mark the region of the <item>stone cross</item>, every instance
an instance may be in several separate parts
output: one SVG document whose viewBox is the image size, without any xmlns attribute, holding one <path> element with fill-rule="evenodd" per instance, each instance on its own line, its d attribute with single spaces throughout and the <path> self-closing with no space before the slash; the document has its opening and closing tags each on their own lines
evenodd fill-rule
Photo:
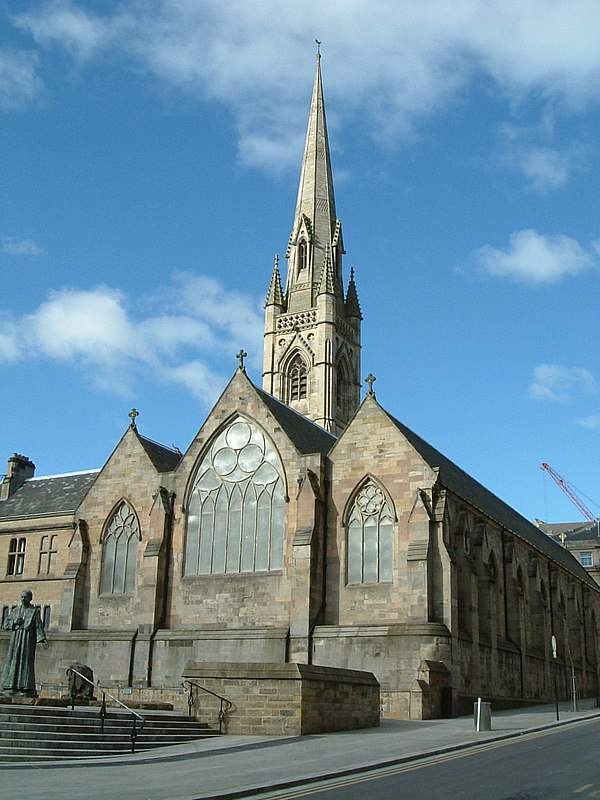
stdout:
<svg viewBox="0 0 600 800">
<path fill-rule="evenodd" d="M 136 419 L 139 415 L 139 413 L 134 407 L 129 413 L 128 415 L 131 421 L 130 426 L 131 428 L 136 429 Z"/>
<path fill-rule="evenodd" d="M 237 354 L 236 358 L 237 358 L 239 362 L 238 369 L 240 371 L 245 372 L 244 360 L 247 356 L 248 354 L 242 348 L 238 354 Z"/>
<path fill-rule="evenodd" d="M 369 386 L 367 394 L 370 396 L 375 397 L 375 393 L 373 389 L 373 384 L 376 380 L 375 376 L 373 376 L 370 372 L 369 374 L 365 379 L 365 381 L 368 385 Z"/>
</svg>

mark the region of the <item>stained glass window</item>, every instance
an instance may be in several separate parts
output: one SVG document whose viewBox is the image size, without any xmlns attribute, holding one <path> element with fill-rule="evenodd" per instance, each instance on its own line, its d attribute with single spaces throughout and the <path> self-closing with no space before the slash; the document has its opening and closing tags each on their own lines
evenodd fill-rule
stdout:
<svg viewBox="0 0 600 800">
<path fill-rule="evenodd" d="M 253 423 L 239 417 L 216 438 L 202 462 L 196 476 L 188 505 L 187 536 L 185 570 L 186 575 L 236 573 L 275 570 L 283 567 L 285 500 L 283 469 L 279 457 L 270 441 Z"/>
<path fill-rule="evenodd" d="M 101 585 L 100 589 L 102 593 L 129 593 L 134 592 L 138 543 L 140 539 L 140 531 L 138 519 L 132 506 L 126 501 L 122 501 L 113 514 L 107 526 L 103 539 L 103 557 L 102 562 Z"/>
<path fill-rule="evenodd" d="M 374 482 L 370 481 L 359 490 L 349 513 L 347 525 L 348 534 L 347 583 L 354 584 L 392 581 L 392 567 L 393 515 L 382 491 Z"/>
</svg>

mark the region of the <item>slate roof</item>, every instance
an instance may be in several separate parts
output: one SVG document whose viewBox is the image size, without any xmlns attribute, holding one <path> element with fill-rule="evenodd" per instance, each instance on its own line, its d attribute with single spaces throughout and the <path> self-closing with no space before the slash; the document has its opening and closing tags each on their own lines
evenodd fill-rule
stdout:
<svg viewBox="0 0 600 800">
<path fill-rule="evenodd" d="M 63 514 L 73 512 L 83 499 L 98 474 L 99 470 L 28 479 L 6 500 L 0 502 L 0 521 L 17 518 Z"/>
<path fill-rule="evenodd" d="M 266 392 L 255 386 L 255 389 L 265 404 L 274 416 L 300 453 L 305 454 L 318 453 L 327 454 L 331 449 L 337 440 L 335 436 L 328 432 L 312 421 Z"/>
<path fill-rule="evenodd" d="M 544 533 L 532 523 L 470 476 L 450 460 L 400 422 L 388 414 L 389 418 L 430 467 L 439 468 L 439 479 L 441 484 L 508 530 L 512 532 L 586 583 L 597 590 L 598 585 L 572 554 Z"/>
<path fill-rule="evenodd" d="M 590 522 L 584 527 L 582 527 L 567 537 L 567 542 L 582 541 L 589 541 L 598 539 L 599 535 L 598 522 Z"/>
<path fill-rule="evenodd" d="M 157 471 L 161 473 L 173 471 L 178 465 L 183 455 L 172 449 L 144 437 L 137 433 L 138 438 L 144 449 Z"/>
</svg>

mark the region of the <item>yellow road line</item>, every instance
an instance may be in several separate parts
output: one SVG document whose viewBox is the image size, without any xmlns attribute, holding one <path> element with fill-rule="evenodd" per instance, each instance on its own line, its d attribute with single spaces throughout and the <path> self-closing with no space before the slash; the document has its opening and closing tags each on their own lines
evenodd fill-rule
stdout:
<svg viewBox="0 0 600 800">
<path fill-rule="evenodd" d="M 350 776 L 346 778 L 332 778 L 330 784 L 325 784 L 328 779 L 323 777 L 323 783 L 316 784 L 311 788 L 297 789 L 279 794 L 265 793 L 259 796 L 270 797 L 274 800 L 291 800 L 308 796 L 321 792 L 329 791 L 382 778 L 405 773 L 468 757 L 480 753 L 516 744 L 525 740 L 531 740 L 548 736 L 559 732 L 562 728 L 551 728 L 545 730 L 503 740 L 484 743 L 462 750 L 439 755 L 425 756 L 419 760 L 396 766 L 379 768 L 375 767 L 366 774 Z M 573 793 L 582 792 L 594 785 L 587 784 Z M 580 722 L 581 725 L 590 724 L 598 720 L 592 719 Z"/>
</svg>

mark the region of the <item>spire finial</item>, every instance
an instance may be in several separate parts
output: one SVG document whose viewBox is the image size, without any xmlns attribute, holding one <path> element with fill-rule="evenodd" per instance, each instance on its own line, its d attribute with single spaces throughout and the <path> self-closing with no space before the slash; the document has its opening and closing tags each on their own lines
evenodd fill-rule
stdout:
<svg viewBox="0 0 600 800">
<path fill-rule="evenodd" d="M 364 379 L 367 384 L 368 384 L 369 388 L 367 393 L 367 397 L 368 396 L 375 398 L 375 393 L 373 389 L 373 384 L 376 380 L 375 376 L 373 376 L 370 372 L 369 375 Z"/>
<path fill-rule="evenodd" d="M 131 428 L 135 430 L 137 429 L 136 423 L 136 419 L 139 415 L 139 412 L 134 407 L 129 413 L 128 415 L 131 421 L 130 424 L 130 428 Z"/>
<path fill-rule="evenodd" d="M 236 357 L 239 361 L 238 370 L 245 373 L 244 359 L 246 358 L 248 354 L 242 348 L 239 353 L 238 353 Z"/>
<path fill-rule="evenodd" d="M 317 58 L 320 59 L 321 55 L 321 53 L 320 48 L 322 43 L 320 40 L 316 39 L 315 40 L 315 41 L 317 45 Z"/>
</svg>

